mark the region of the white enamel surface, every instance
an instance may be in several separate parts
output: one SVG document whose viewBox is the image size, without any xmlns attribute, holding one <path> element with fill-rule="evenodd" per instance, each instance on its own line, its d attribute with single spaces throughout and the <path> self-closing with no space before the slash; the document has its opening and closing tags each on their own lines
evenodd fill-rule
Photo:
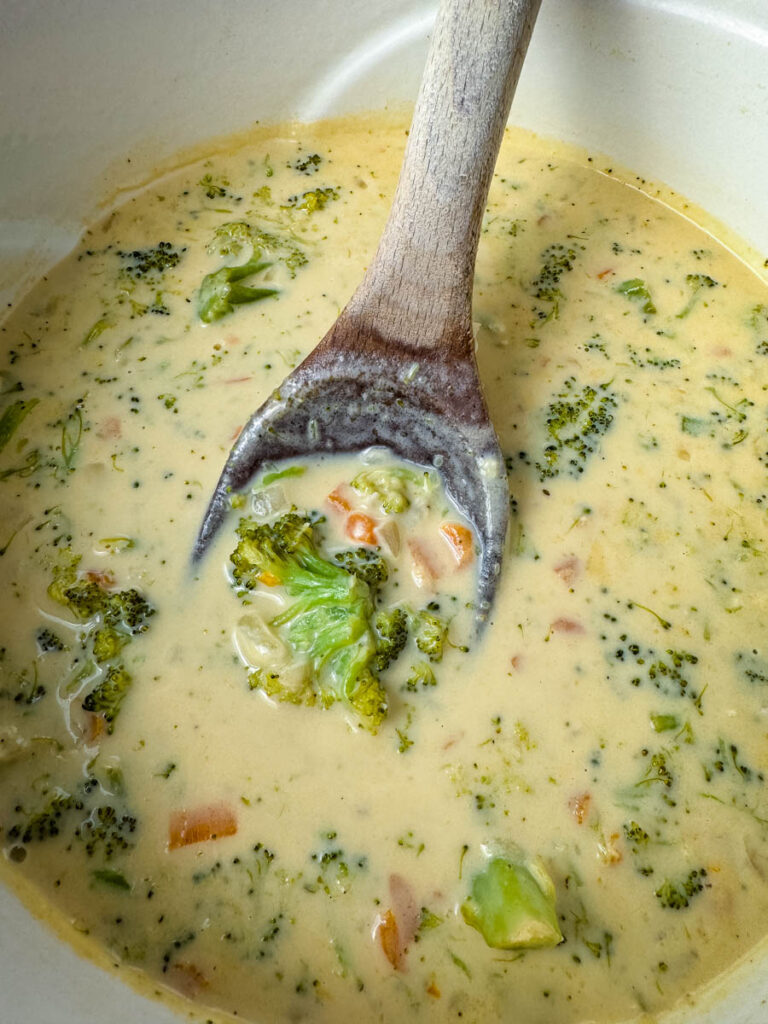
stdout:
<svg viewBox="0 0 768 1024">
<path fill-rule="evenodd" d="M 134 0 L 128 5 L 109 0 L 4 0 L 0 14 L 0 296 L 5 302 L 47 264 L 68 250 L 100 200 L 108 199 L 107 183 L 131 186 L 143 180 L 157 162 L 208 137 L 244 129 L 256 119 L 308 118 L 408 101 L 414 98 L 434 4 L 403 0 L 348 0 L 311 5 L 304 0 L 229 0 L 226 6 L 199 0 Z M 756 248 L 768 251 L 768 3 L 757 0 L 545 0 L 513 110 L 513 120 L 541 133 L 577 142 L 677 189 L 727 224 Z M 6 892 L 0 892 L 0 1019 L 11 1024 L 163 1024 L 179 1019 L 168 1010 L 140 998 L 113 977 L 77 957 Z M 768 1016 L 768 973 L 765 960 L 744 967 L 712 1010 L 674 1016 L 674 1024 L 761 1024 Z"/>
</svg>

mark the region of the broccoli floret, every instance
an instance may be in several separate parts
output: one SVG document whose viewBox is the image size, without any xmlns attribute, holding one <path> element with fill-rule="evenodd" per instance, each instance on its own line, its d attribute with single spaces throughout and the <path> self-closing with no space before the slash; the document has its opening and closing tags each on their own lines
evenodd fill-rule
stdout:
<svg viewBox="0 0 768 1024">
<path fill-rule="evenodd" d="M 291 277 L 295 277 L 296 271 L 308 262 L 307 256 L 298 244 L 289 237 L 265 231 L 244 221 L 226 222 L 217 228 L 214 239 L 207 248 L 211 252 L 215 252 L 222 256 L 239 257 L 246 248 L 250 248 L 252 259 L 263 258 L 282 262 L 289 271 Z"/>
<path fill-rule="evenodd" d="M 98 850 L 106 861 L 110 861 L 115 854 L 131 848 L 134 844 L 128 837 L 135 832 L 137 824 L 136 817 L 125 814 L 119 816 L 112 805 L 102 805 L 95 809 L 75 832 L 76 837 L 84 842 L 87 855 L 92 857 Z"/>
<path fill-rule="evenodd" d="M 620 294 L 631 300 L 642 304 L 641 311 L 647 316 L 656 314 L 657 310 L 644 280 L 637 278 L 625 280 L 625 281 L 616 286 L 615 291 Z"/>
<path fill-rule="evenodd" d="M 123 633 L 119 632 L 111 626 L 105 626 L 94 632 L 92 647 L 94 660 L 99 664 L 112 660 L 117 657 L 124 646 L 130 642 L 130 637 Z"/>
<path fill-rule="evenodd" d="M 360 547 L 342 552 L 335 555 L 335 560 L 348 572 L 357 576 L 374 591 L 388 580 L 389 573 L 388 566 L 385 560 L 375 551 L 369 548 Z"/>
<path fill-rule="evenodd" d="M 271 698 L 281 702 L 309 706 L 314 706 L 317 701 L 317 696 L 307 675 L 300 685 L 296 685 L 294 681 L 286 683 L 280 673 L 267 671 L 263 669 L 256 669 L 249 674 L 249 685 L 251 689 L 260 689 Z"/>
<path fill-rule="evenodd" d="M 330 201 L 336 201 L 339 197 L 338 189 L 330 187 L 325 187 L 290 196 L 286 203 L 286 207 L 304 211 L 311 214 L 318 210 L 323 210 Z"/>
<path fill-rule="evenodd" d="M 540 860 L 526 858 L 518 848 L 510 848 L 501 856 L 492 856 L 484 869 L 473 877 L 470 895 L 461 906 L 463 919 L 481 933 L 489 947 L 499 949 L 530 948 L 554 946 L 564 940 L 556 916 L 554 885 Z"/>
<path fill-rule="evenodd" d="M 534 308 L 537 321 L 544 323 L 559 317 L 559 303 L 563 296 L 559 286 L 564 273 L 572 271 L 578 252 L 576 248 L 563 246 L 563 244 L 555 243 L 546 248 L 541 254 L 542 265 L 538 275 L 531 282 L 534 296 L 549 303 L 551 307 L 547 310 Z"/>
<path fill-rule="evenodd" d="M 38 681 L 37 665 L 34 664 L 31 676 L 26 669 L 22 670 L 16 679 L 16 689 L 11 691 L 0 690 L 0 695 L 11 699 L 17 704 L 29 707 L 40 701 L 47 693 L 45 686 Z"/>
<path fill-rule="evenodd" d="M 405 684 L 405 689 L 411 692 L 417 691 L 419 687 L 426 688 L 436 686 L 437 681 L 431 666 L 426 662 L 418 662 L 412 666 L 408 679 Z"/>
<path fill-rule="evenodd" d="M 174 268 L 180 261 L 185 248 L 177 249 L 169 242 L 161 241 L 156 246 L 130 251 L 119 251 L 118 255 L 124 262 L 123 273 L 135 280 L 148 279 L 152 280 L 160 276 L 168 270 Z"/>
<path fill-rule="evenodd" d="M 104 621 L 109 625 L 125 631 L 132 636 L 146 631 L 148 627 L 147 620 L 156 613 L 154 607 L 141 595 L 133 587 L 122 591 L 106 593 L 103 611 Z"/>
<path fill-rule="evenodd" d="M 82 706 L 85 710 L 103 715 L 107 725 L 107 731 L 111 734 L 114 729 L 114 722 L 119 713 L 123 702 L 132 684 L 132 676 L 121 666 L 111 666 L 107 671 L 105 678 L 83 699 Z"/>
<path fill-rule="evenodd" d="M 350 483 L 358 493 L 375 495 L 379 502 L 383 511 L 388 514 L 396 514 L 404 512 L 411 505 L 411 495 L 417 489 L 428 491 L 431 485 L 431 478 L 428 471 L 417 471 L 399 467 L 376 467 L 359 472 Z"/>
<path fill-rule="evenodd" d="M 374 622 L 374 626 L 376 638 L 376 655 L 374 661 L 374 666 L 377 671 L 383 671 L 397 658 L 404 648 L 408 639 L 408 614 L 401 608 L 394 608 L 389 610 L 377 612 Z"/>
<path fill-rule="evenodd" d="M 48 595 L 59 603 L 67 607 L 80 619 L 89 619 L 101 614 L 105 626 L 128 637 L 144 632 L 148 629 L 147 620 L 156 613 L 154 607 L 133 588 L 120 591 L 110 591 L 101 586 L 94 580 L 78 576 L 77 571 L 81 559 L 68 551 L 60 564 L 54 567 L 52 583 L 48 587 Z M 99 640 L 102 645 L 107 639 L 106 635 Z"/>
<path fill-rule="evenodd" d="M 313 153 L 297 158 L 293 164 L 287 165 L 293 167 L 297 172 L 309 175 L 316 173 L 322 161 L 322 157 L 318 153 Z"/>
<path fill-rule="evenodd" d="M 231 557 L 234 580 L 241 586 L 251 590 L 260 583 L 284 587 L 288 595 L 297 599 L 269 623 L 281 629 L 290 647 L 309 661 L 312 668 L 312 685 L 320 705 L 327 707 L 340 700 L 358 712 L 367 727 L 375 731 L 386 711 L 386 698 L 378 680 L 370 670 L 377 649 L 371 623 L 373 616 L 373 601 L 370 587 L 358 574 L 322 557 L 315 546 L 313 526 L 309 519 L 291 511 L 270 524 L 260 523 L 251 518 L 242 518 L 236 531 L 241 539 Z"/>
<path fill-rule="evenodd" d="M 278 289 L 253 287 L 239 283 L 244 279 L 260 272 L 272 265 L 268 262 L 262 261 L 260 254 L 255 254 L 250 260 L 238 266 L 225 267 L 204 277 L 198 294 L 198 314 L 202 322 L 210 323 L 234 312 L 235 305 L 245 304 L 265 299 L 278 293 Z"/>
<path fill-rule="evenodd" d="M 646 846 L 650 839 L 649 835 L 637 821 L 631 821 L 623 825 L 623 829 L 627 840 L 636 849 L 641 846 Z"/>
<path fill-rule="evenodd" d="M 448 626 L 442 619 L 429 610 L 424 610 L 415 614 L 412 619 L 412 625 L 415 641 L 418 649 L 428 656 L 431 662 L 441 662 L 448 631 Z"/>
<path fill-rule="evenodd" d="M 75 810 L 82 810 L 83 803 L 62 789 L 57 789 L 54 794 L 43 809 L 29 816 L 25 823 L 17 823 L 8 830 L 8 837 L 25 844 L 35 841 L 41 841 L 59 835 L 61 827 L 62 819 L 67 812 Z"/>
<path fill-rule="evenodd" d="M 691 870 L 685 879 L 678 882 L 674 882 L 667 879 L 655 893 L 661 904 L 665 909 L 680 910 L 688 907 L 692 899 L 708 885 L 706 881 L 707 873 L 705 868 Z"/>
<path fill-rule="evenodd" d="M 718 282 L 706 274 L 686 274 L 686 283 L 691 289 L 691 296 L 686 306 L 675 316 L 680 319 L 685 318 L 691 311 L 698 301 L 700 293 L 704 289 L 710 289 L 718 286 Z"/>
<path fill-rule="evenodd" d="M 575 477 L 583 473 L 586 460 L 595 450 L 599 438 L 606 433 L 613 421 L 612 410 L 616 408 L 618 402 L 605 384 L 595 388 L 588 385 L 577 391 L 575 378 L 571 377 L 565 381 L 563 389 L 550 404 L 546 412 L 546 429 L 550 439 L 543 452 L 543 460 L 535 464 L 542 480 L 564 474 Z M 562 461 L 565 456 L 570 456 L 566 462 Z"/>
<path fill-rule="evenodd" d="M 62 651 L 66 649 L 66 645 L 53 631 L 48 628 L 40 628 L 36 634 L 36 641 L 38 652 L 42 654 Z"/>
</svg>

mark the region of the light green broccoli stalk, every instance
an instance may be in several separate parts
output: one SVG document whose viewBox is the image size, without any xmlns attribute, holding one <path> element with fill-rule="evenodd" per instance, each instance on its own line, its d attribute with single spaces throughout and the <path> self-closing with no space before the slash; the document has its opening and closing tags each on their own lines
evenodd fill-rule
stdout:
<svg viewBox="0 0 768 1024">
<path fill-rule="evenodd" d="M 375 732 L 387 711 L 386 695 L 372 669 L 377 651 L 372 622 L 374 613 L 372 589 L 359 572 L 374 568 L 374 564 L 352 558 L 349 567 L 325 559 L 316 548 L 312 523 L 305 517 L 291 511 L 268 525 L 249 518 L 241 518 L 237 531 L 240 541 L 231 556 L 235 583 L 252 590 L 259 585 L 282 586 L 294 602 L 272 619 L 270 625 L 279 629 L 292 650 L 310 662 L 312 687 L 321 706 L 327 707 L 339 700 L 356 712 L 365 727 Z M 302 703 L 310 703 L 304 694 Z"/>
<path fill-rule="evenodd" d="M 428 493 L 432 487 L 430 472 L 423 470 L 412 470 L 401 467 L 372 467 L 359 473 L 351 480 L 351 486 L 360 494 L 376 496 L 383 511 L 388 514 L 399 514 L 408 509 L 417 493 Z"/>
<path fill-rule="evenodd" d="M 198 301 L 198 313 L 201 320 L 206 323 L 210 323 L 234 312 L 235 305 L 246 304 L 262 300 L 278 293 L 278 288 L 253 287 L 239 282 L 266 269 L 272 264 L 261 260 L 260 254 L 255 254 L 250 260 L 238 266 L 226 266 L 204 277 L 199 290 Z"/>
<path fill-rule="evenodd" d="M 488 946 L 499 949 L 534 948 L 554 946 L 564 940 L 556 916 L 554 884 L 539 858 L 529 858 L 515 845 L 510 844 L 487 853 L 487 864 L 472 878 L 470 894 L 460 908 L 465 921 L 481 933 Z"/>
</svg>

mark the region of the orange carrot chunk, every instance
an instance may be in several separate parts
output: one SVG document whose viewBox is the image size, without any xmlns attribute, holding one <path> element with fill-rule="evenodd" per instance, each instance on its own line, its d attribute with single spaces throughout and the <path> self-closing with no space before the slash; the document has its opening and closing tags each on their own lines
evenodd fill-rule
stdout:
<svg viewBox="0 0 768 1024">
<path fill-rule="evenodd" d="M 237 821 L 234 811 L 226 805 L 219 804 L 200 807 L 189 810 L 184 809 L 173 813 L 170 817 L 168 850 L 173 850 L 200 842 L 219 839 L 237 833 Z"/>
<path fill-rule="evenodd" d="M 336 510 L 342 512 L 348 512 L 352 509 L 348 500 L 343 493 L 343 489 L 344 485 L 338 485 L 327 497 L 327 502 Z"/>
<path fill-rule="evenodd" d="M 266 570 L 259 574 L 258 578 L 260 582 L 267 586 L 273 587 L 279 585 L 280 581 L 276 575 Z"/>
<path fill-rule="evenodd" d="M 462 568 L 471 563 L 474 557 L 472 532 L 462 524 L 450 522 L 441 524 L 439 528 L 440 532 L 447 542 L 458 568 Z"/>
<path fill-rule="evenodd" d="M 364 513 L 358 512 L 352 512 L 347 517 L 345 524 L 345 532 L 347 537 L 354 542 L 367 545 L 377 546 L 377 540 L 375 531 L 376 527 L 376 523 L 371 517 Z"/>
<path fill-rule="evenodd" d="M 392 911 L 388 910 L 379 921 L 377 929 L 379 939 L 383 952 L 394 969 L 398 971 L 401 967 L 401 950 L 397 923 Z"/>
</svg>

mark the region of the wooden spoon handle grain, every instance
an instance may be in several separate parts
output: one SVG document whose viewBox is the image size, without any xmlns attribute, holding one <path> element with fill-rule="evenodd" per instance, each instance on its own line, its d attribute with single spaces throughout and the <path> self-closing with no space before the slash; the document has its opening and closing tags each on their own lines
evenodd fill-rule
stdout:
<svg viewBox="0 0 768 1024">
<path fill-rule="evenodd" d="M 446 344 L 452 334 L 469 337 L 471 330 L 471 293 L 478 239 L 487 196 L 508 113 L 541 0 L 442 0 L 439 11 L 393 205 L 378 250 L 346 312 L 360 317 L 388 341 L 400 340 L 429 349 Z"/>
</svg>

